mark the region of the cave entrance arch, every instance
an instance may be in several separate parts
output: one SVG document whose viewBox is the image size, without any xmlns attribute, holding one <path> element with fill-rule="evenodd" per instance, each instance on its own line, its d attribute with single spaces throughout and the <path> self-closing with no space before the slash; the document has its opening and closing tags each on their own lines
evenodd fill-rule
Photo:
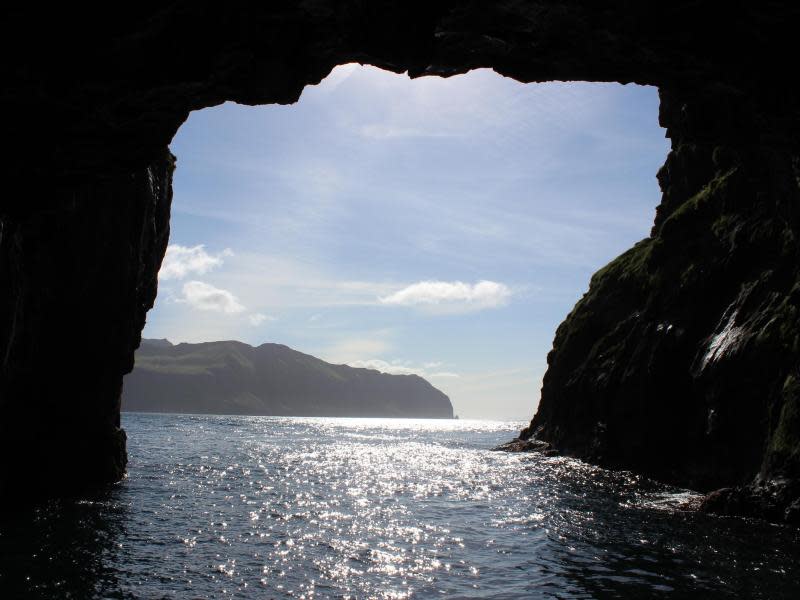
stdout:
<svg viewBox="0 0 800 600">
<path fill-rule="evenodd" d="M 338 364 L 423 376 L 450 396 L 459 417 L 529 419 L 534 412 L 554 331 L 585 289 L 587 277 L 647 234 L 659 188 L 653 175 L 669 149 L 657 122 L 657 94 L 654 89 L 613 84 L 521 84 L 486 70 L 452 78 L 409 78 L 373 68 L 350 64 L 336 69 L 318 86 L 308 87 L 295 105 L 252 108 L 229 104 L 192 114 L 170 146 L 179 159 L 174 178 L 170 244 L 159 277 L 159 298 L 142 336 L 185 343 L 236 340 L 257 346 L 267 341 L 281 343 Z M 122 410 L 204 411 L 215 381 L 192 387 L 179 370 L 222 346 L 196 347 L 191 355 L 152 341 L 138 353 L 143 362 L 125 381 Z M 292 413 L 276 398 L 273 406 L 251 407 L 258 414 L 305 414 L 302 399 Z M 273 396 L 244 374 L 243 386 L 266 399 Z M 229 406 L 218 405 L 217 412 L 240 412 L 232 397 Z M 178 359 L 171 380 L 164 368 Z M 235 377 L 222 371 L 220 382 Z M 173 399 L 158 391 L 173 389 Z"/>
<path fill-rule="evenodd" d="M 6 140 L 16 153 L 3 165 L 11 189 L 0 206 L 0 388 L 1 432 L 0 495 L 8 497 L 20 491 L 54 493 L 120 478 L 125 470 L 125 438 L 118 426 L 121 376 L 130 369 L 146 312 L 155 298 L 155 278 L 166 246 L 172 163 L 166 146 L 190 111 L 232 100 L 249 105 L 294 102 L 305 85 L 320 81 L 337 64 L 360 62 L 411 75 L 451 75 L 484 66 L 523 82 L 566 80 L 633 82 L 660 88 L 660 118 L 673 147 L 659 176 L 663 194 L 650 239 L 595 276 L 588 297 L 559 330 L 538 413 L 530 429 L 565 452 L 702 487 L 771 481 L 778 485 L 781 511 L 798 495 L 788 483 L 798 481 L 798 405 L 795 283 L 797 279 L 798 99 L 777 57 L 793 56 L 798 9 L 792 2 L 742 5 L 722 12 L 716 5 L 679 2 L 657 7 L 618 1 L 589 6 L 559 2 L 507 3 L 300 3 L 253 7 L 231 2 L 223 7 L 178 0 L 158 7 L 145 4 L 131 9 L 124 20 L 88 7 L 53 8 L 45 20 L 28 7 L 9 13 L 4 37 Z M 681 450 L 664 454 L 665 445 Z"/>
</svg>

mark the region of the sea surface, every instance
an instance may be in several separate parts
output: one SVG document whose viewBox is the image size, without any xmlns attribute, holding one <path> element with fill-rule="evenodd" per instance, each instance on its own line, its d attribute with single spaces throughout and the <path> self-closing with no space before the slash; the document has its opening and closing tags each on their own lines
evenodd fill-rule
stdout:
<svg viewBox="0 0 800 600">
<path fill-rule="evenodd" d="M 605 471 L 574 460 L 489 451 L 492 447 L 513 437 L 524 423 L 469 421 L 241 417 L 125 414 L 122 421 L 129 435 L 129 474 L 126 480 L 97 496 L 54 503 L 0 518 L 0 598 L 616 598 L 800 598 L 800 535 L 793 529 L 740 519 L 705 516 L 675 508 L 693 494 L 626 473 Z"/>
</svg>

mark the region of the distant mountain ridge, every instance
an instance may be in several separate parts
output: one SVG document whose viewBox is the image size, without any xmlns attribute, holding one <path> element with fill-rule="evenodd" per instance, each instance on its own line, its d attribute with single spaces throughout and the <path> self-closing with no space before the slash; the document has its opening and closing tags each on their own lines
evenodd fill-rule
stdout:
<svg viewBox="0 0 800 600">
<path fill-rule="evenodd" d="M 283 345 L 270 343 L 255 347 L 236 341 L 223 341 L 194 344 L 183 343 L 174 345 L 165 339 L 155 340 L 143 339 L 137 352 L 135 368 L 124 380 L 122 407 L 123 411 L 280 416 L 401 417 L 414 418 L 454 418 L 449 398 L 418 375 L 391 375 L 368 369 L 331 364 Z"/>
</svg>

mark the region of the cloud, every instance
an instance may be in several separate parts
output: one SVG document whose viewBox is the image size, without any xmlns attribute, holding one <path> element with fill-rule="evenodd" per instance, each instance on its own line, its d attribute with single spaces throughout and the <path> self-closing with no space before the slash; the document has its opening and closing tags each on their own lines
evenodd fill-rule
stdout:
<svg viewBox="0 0 800 600">
<path fill-rule="evenodd" d="M 387 296 L 379 298 L 380 302 L 385 305 L 400 306 L 416 306 L 448 311 L 468 311 L 499 307 L 506 304 L 511 295 L 511 291 L 505 284 L 483 280 L 471 285 L 460 281 L 451 282 L 439 281 L 423 281 L 412 284 Z"/>
<path fill-rule="evenodd" d="M 222 312 L 228 314 L 233 314 L 242 312 L 246 309 L 231 292 L 200 281 L 189 281 L 182 286 L 183 299 L 181 300 L 200 310 Z"/>
<path fill-rule="evenodd" d="M 442 138 L 455 137 L 455 134 L 450 134 L 445 132 L 413 127 L 399 127 L 383 124 L 371 124 L 362 126 L 359 131 L 360 135 L 366 138 L 377 140 L 385 140 L 401 138 Z"/>
<path fill-rule="evenodd" d="M 159 274 L 160 280 L 182 279 L 190 274 L 204 274 L 214 268 L 223 264 L 223 257 L 232 256 L 233 252 L 229 248 L 216 255 L 208 254 L 202 245 L 190 247 L 173 244 L 168 246 Z"/>
<path fill-rule="evenodd" d="M 237 291 L 245 305 L 256 307 L 268 314 L 274 314 L 287 308 L 308 307 L 313 309 L 312 313 L 324 316 L 325 312 L 334 307 L 357 306 L 376 306 L 379 297 L 389 294 L 403 284 L 377 281 L 342 280 L 325 265 L 315 264 L 303 259 L 285 256 L 246 251 L 237 251 L 236 262 L 214 274 L 214 282 L 221 287 Z"/>
<path fill-rule="evenodd" d="M 259 326 L 266 321 L 274 321 L 275 319 L 274 317 L 268 316 L 261 313 L 253 313 L 248 316 L 248 320 L 251 325 L 255 327 Z"/>
<path fill-rule="evenodd" d="M 427 366 L 432 365 L 439 366 L 443 363 L 428 363 L 424 366 L 417 366 L 399 361 L 388 362 L 380 359 L 369 359 L 367 360 L 357 360 L 346 363 L 350 366 L 356 368 L 366 368 L 390 374 L 411 375 L 418 375 L 425 378 L 456 378 L 460 376 L 456 373 L 450 372 L 428 372 Z"/>
<path fill-rule="evenodd" d="M 391 374 L 401 374 L 406 375 L 415 374 L 420 375 L 423 371 L 422 369 L 404 366 L 399 364 L 393 364 L 383 360 L 377 359 L 370 359 L 366 360 L 358 360 L 348 363 L 349 366 L 356 368 L 365 368 Z"/>
<path fill-rule="evenodd" d="M 328 362 L 335 364 L 348 364 L 358 361 L 363 357 L 381 355 L 391 350 L 392 346 L 391 339 L 393 332 L 387 329 L 361 332 L 352 336 L 341 339 L 321 352 L 321 357 Z"/>
</svg>

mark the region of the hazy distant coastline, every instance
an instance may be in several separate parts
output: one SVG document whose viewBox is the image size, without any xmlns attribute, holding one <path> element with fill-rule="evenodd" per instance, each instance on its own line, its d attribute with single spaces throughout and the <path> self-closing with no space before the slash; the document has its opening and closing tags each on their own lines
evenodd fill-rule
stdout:
<svg viewBox="0 0 800 600">
<path fill-rule="evenodd" d="M 449 398 L 418 375 L 391 375 L 368 369 L 331 364 L 280 344 L 265 344 L 255 347 L 236 341 L 225 341 L 174 345 L 167 340 L 144 339 L 136 355 L 136 367 L 124 380 L 122 411 L 141 412 L 278 416 L 399 417 L 412 418 L 454 418 Z"/>
</svg>

